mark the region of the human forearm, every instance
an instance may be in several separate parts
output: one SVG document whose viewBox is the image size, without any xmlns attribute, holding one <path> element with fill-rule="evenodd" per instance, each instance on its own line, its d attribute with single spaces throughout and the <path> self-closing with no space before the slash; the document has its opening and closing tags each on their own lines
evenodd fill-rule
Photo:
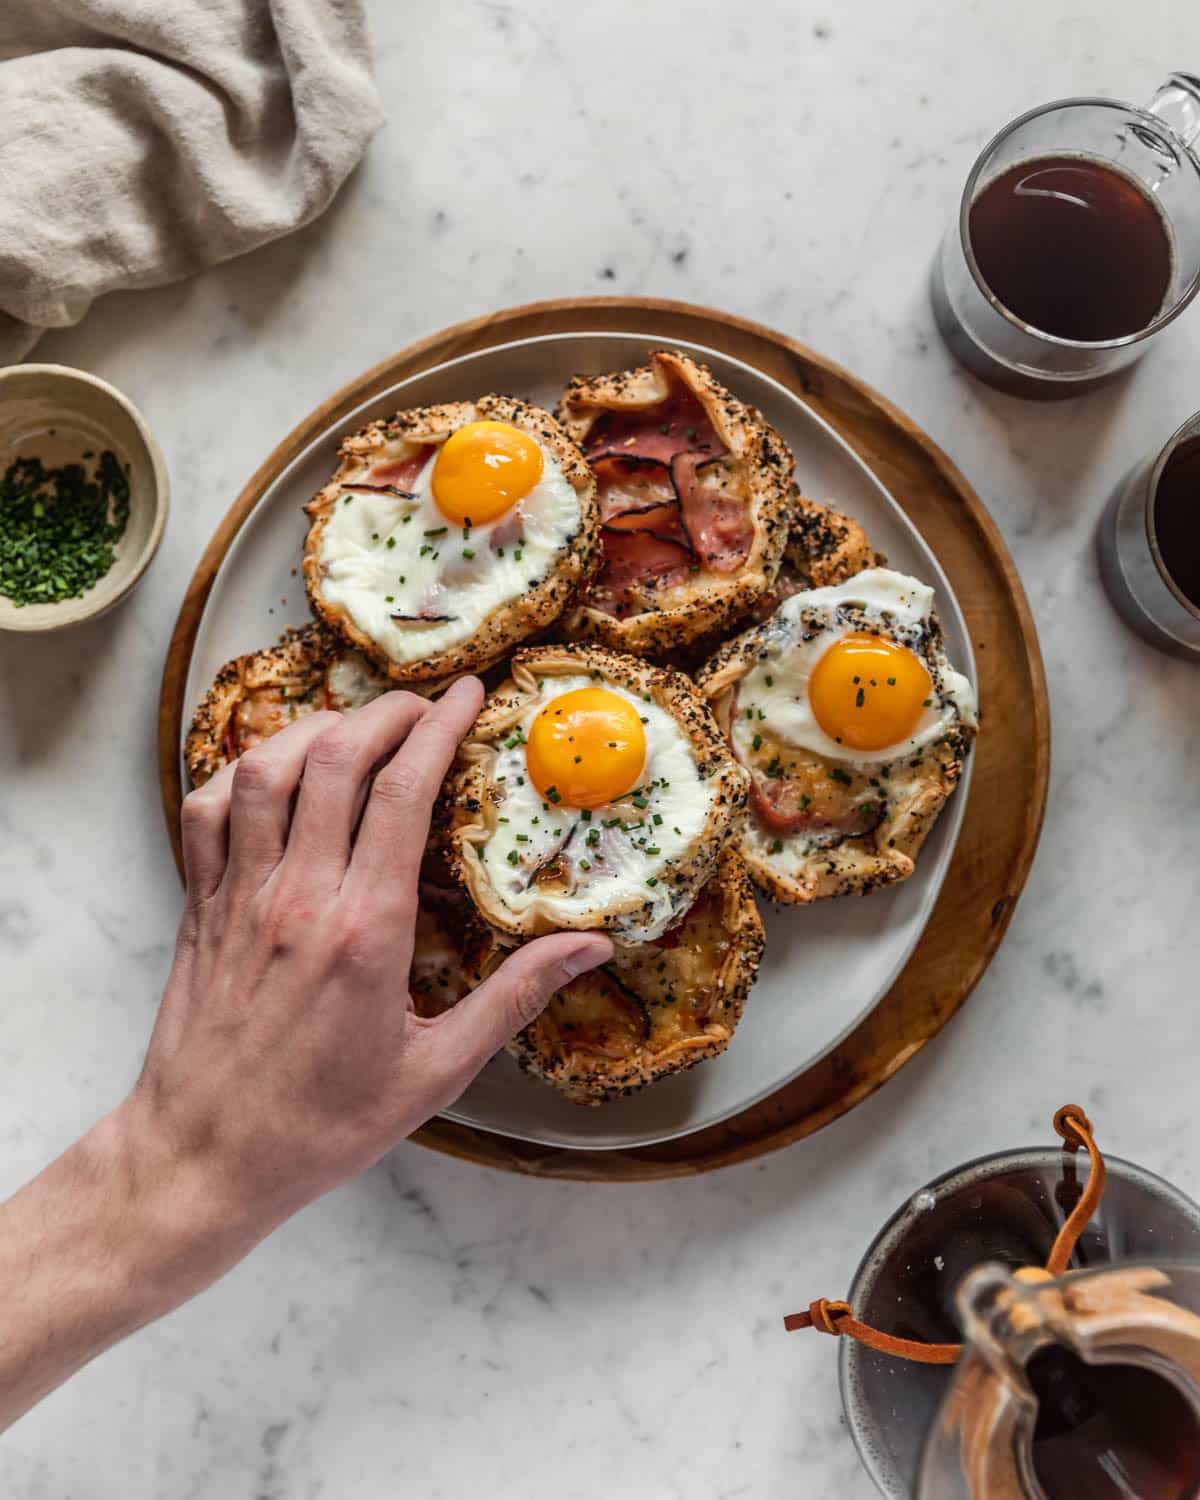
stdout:
<svg viewBox="0 0 1200 1500">
<path fill-rule="evenodd" d="M 98 1354 L 216 1279 L 271 1227 L 253 1225 L 220 1202 L 206 1163 L 173 1161 L 159 1149 L 132 1101 L 114 1111 L 0 1208 L 0 1430 Z"/>
</svg>

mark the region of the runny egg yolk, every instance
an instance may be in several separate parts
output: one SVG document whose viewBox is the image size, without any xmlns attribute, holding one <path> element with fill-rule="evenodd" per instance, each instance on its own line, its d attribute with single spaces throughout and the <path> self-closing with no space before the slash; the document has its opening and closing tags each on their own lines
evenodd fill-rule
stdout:
<svg viewBox="0 0 1200 1500">
<path fill-rule="evenodd" d="M 532 490 L 543 474 L 543 457 L 540 447 L 532 438 L 512 425 L 486 420 L 469 423 L 453 432 L 440 448 L 434 462 L 431 479 L 433 498 L 445 518 L 458 525 L 484 525 L 498 518 Z"/>
<path fill-rule="evenodd" d="M 532 783 L 543 798 L 575 808 L 590 809 L 601 807 L 632 790 L 641 778 L 646 756 L 646 738 L 637 708 L 619 695 L 598 686 L 567 692 L 549 702 L 538 714 L 529 731 L 525 762 Z"/>
<path fill-rule="evenodd" d="M 858 632 L 843 637 L 830 646 L 815 666 L 809 681 L 809 700 L 815 719 L 825 734 L 852 750 L 879 751 L 907 740 L 915 731 L 933 692 L 929 672 L 914 651 L 884 637 Z"/>
</svg>

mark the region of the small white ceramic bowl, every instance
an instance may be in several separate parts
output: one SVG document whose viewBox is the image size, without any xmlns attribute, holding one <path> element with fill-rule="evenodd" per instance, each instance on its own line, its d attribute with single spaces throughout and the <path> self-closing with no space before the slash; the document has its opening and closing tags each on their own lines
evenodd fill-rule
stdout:
<svg viewBox="0 0 1200 1500">
<path fill-rule="evenodd" d="M 100 616 L 126 597 L 145 572 L 161 541 L 168 510 L 168 479 L 162 453 L 142 415 L 118 390 L 96 376 L 67 367 L 45 364 L 25 364 L 0 369 L 0 475 L 17 456 L 36 455 L 49 467 L 80 460 L 83 452 L 110 449 L 130 468 L 130 514 L 111 569 L 82 597 L 20 607 L 0 594 L 0 629 L 15 631 L 50 631 Z"/>
</svg>

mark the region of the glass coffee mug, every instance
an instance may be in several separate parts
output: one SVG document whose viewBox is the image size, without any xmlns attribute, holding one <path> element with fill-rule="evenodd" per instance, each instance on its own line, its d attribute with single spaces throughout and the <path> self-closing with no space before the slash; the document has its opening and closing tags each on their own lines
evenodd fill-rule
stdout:
<svg viewBox="0 0 1200 1500">
<path fill-rule="evenodd" d="M 1098 536 L 1101 576 L 1116 611 L 1145 641 L 1168 653 L 1200 664 L 1200 412 L 1181 426 L 1161 451 L 1139 463 L 1111 499 L 1101 519 Z"/>
<path fill-rule="evenodd" d="M 1200 159 L 1192 148 L 1200 138 L 1200 76 L 1176 72 L 1145 109 L 1102 98 L 1069 99 L 1034 109 L 1006 126 L 984 149 L 967 179 L 957 223 L 951 227 L 935 261 L 931 285 L 935 320 L 951 351 L 978 377 L 1012 394 L 1041 398 L 1070 396 L 1087 390 L 1138 358 L 1153 337 L 1182 312 L 1200 289 Z"/>
</svg>

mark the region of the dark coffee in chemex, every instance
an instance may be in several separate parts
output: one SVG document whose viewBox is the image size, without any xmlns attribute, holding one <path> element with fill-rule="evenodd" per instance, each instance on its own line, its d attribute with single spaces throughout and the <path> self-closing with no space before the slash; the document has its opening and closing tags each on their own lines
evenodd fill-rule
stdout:
<svg viewBox="0 0 1200 1500">
<path fill-rule="evenodd" d="M 1050 1345 L 1034 1355 L 1026 1368 L 1027 1379 L 1039 1403 L 1032 1447 L 1033 1466 L 1045 1500 L 1194 1500 L 1200 1480 L 1200 1431 L 1192 1405 L 1171 1381 L 1149 1369 L 1122 1363 L 1087 1364 L 1062 1345 Z"/>
<path fill-rule="evenodd" d="M 1173 255 L 1170 233 L 1158 206 L 1137 182 L 1114 168 L 1089 158 L 1062 155 L 1034 158 L 1016 164 L 991 180 L 974 200 L 969 215 L 970 244 L 982 279 L 1006 309 L 1039 332 L 1074 341 L 1101 342 L 1136 334 L 1150 325 L 1165 305 L 1172 279 Z"/>
<path fill-rule="evenodd" d="M 1170 456 L 1160 476 L 1155 492 L 1153 513 L 1155 534 L 1162 565 L 1175 587 L 1200 611 L 1200 436 L 1182 442 Z"/>
</svg>

